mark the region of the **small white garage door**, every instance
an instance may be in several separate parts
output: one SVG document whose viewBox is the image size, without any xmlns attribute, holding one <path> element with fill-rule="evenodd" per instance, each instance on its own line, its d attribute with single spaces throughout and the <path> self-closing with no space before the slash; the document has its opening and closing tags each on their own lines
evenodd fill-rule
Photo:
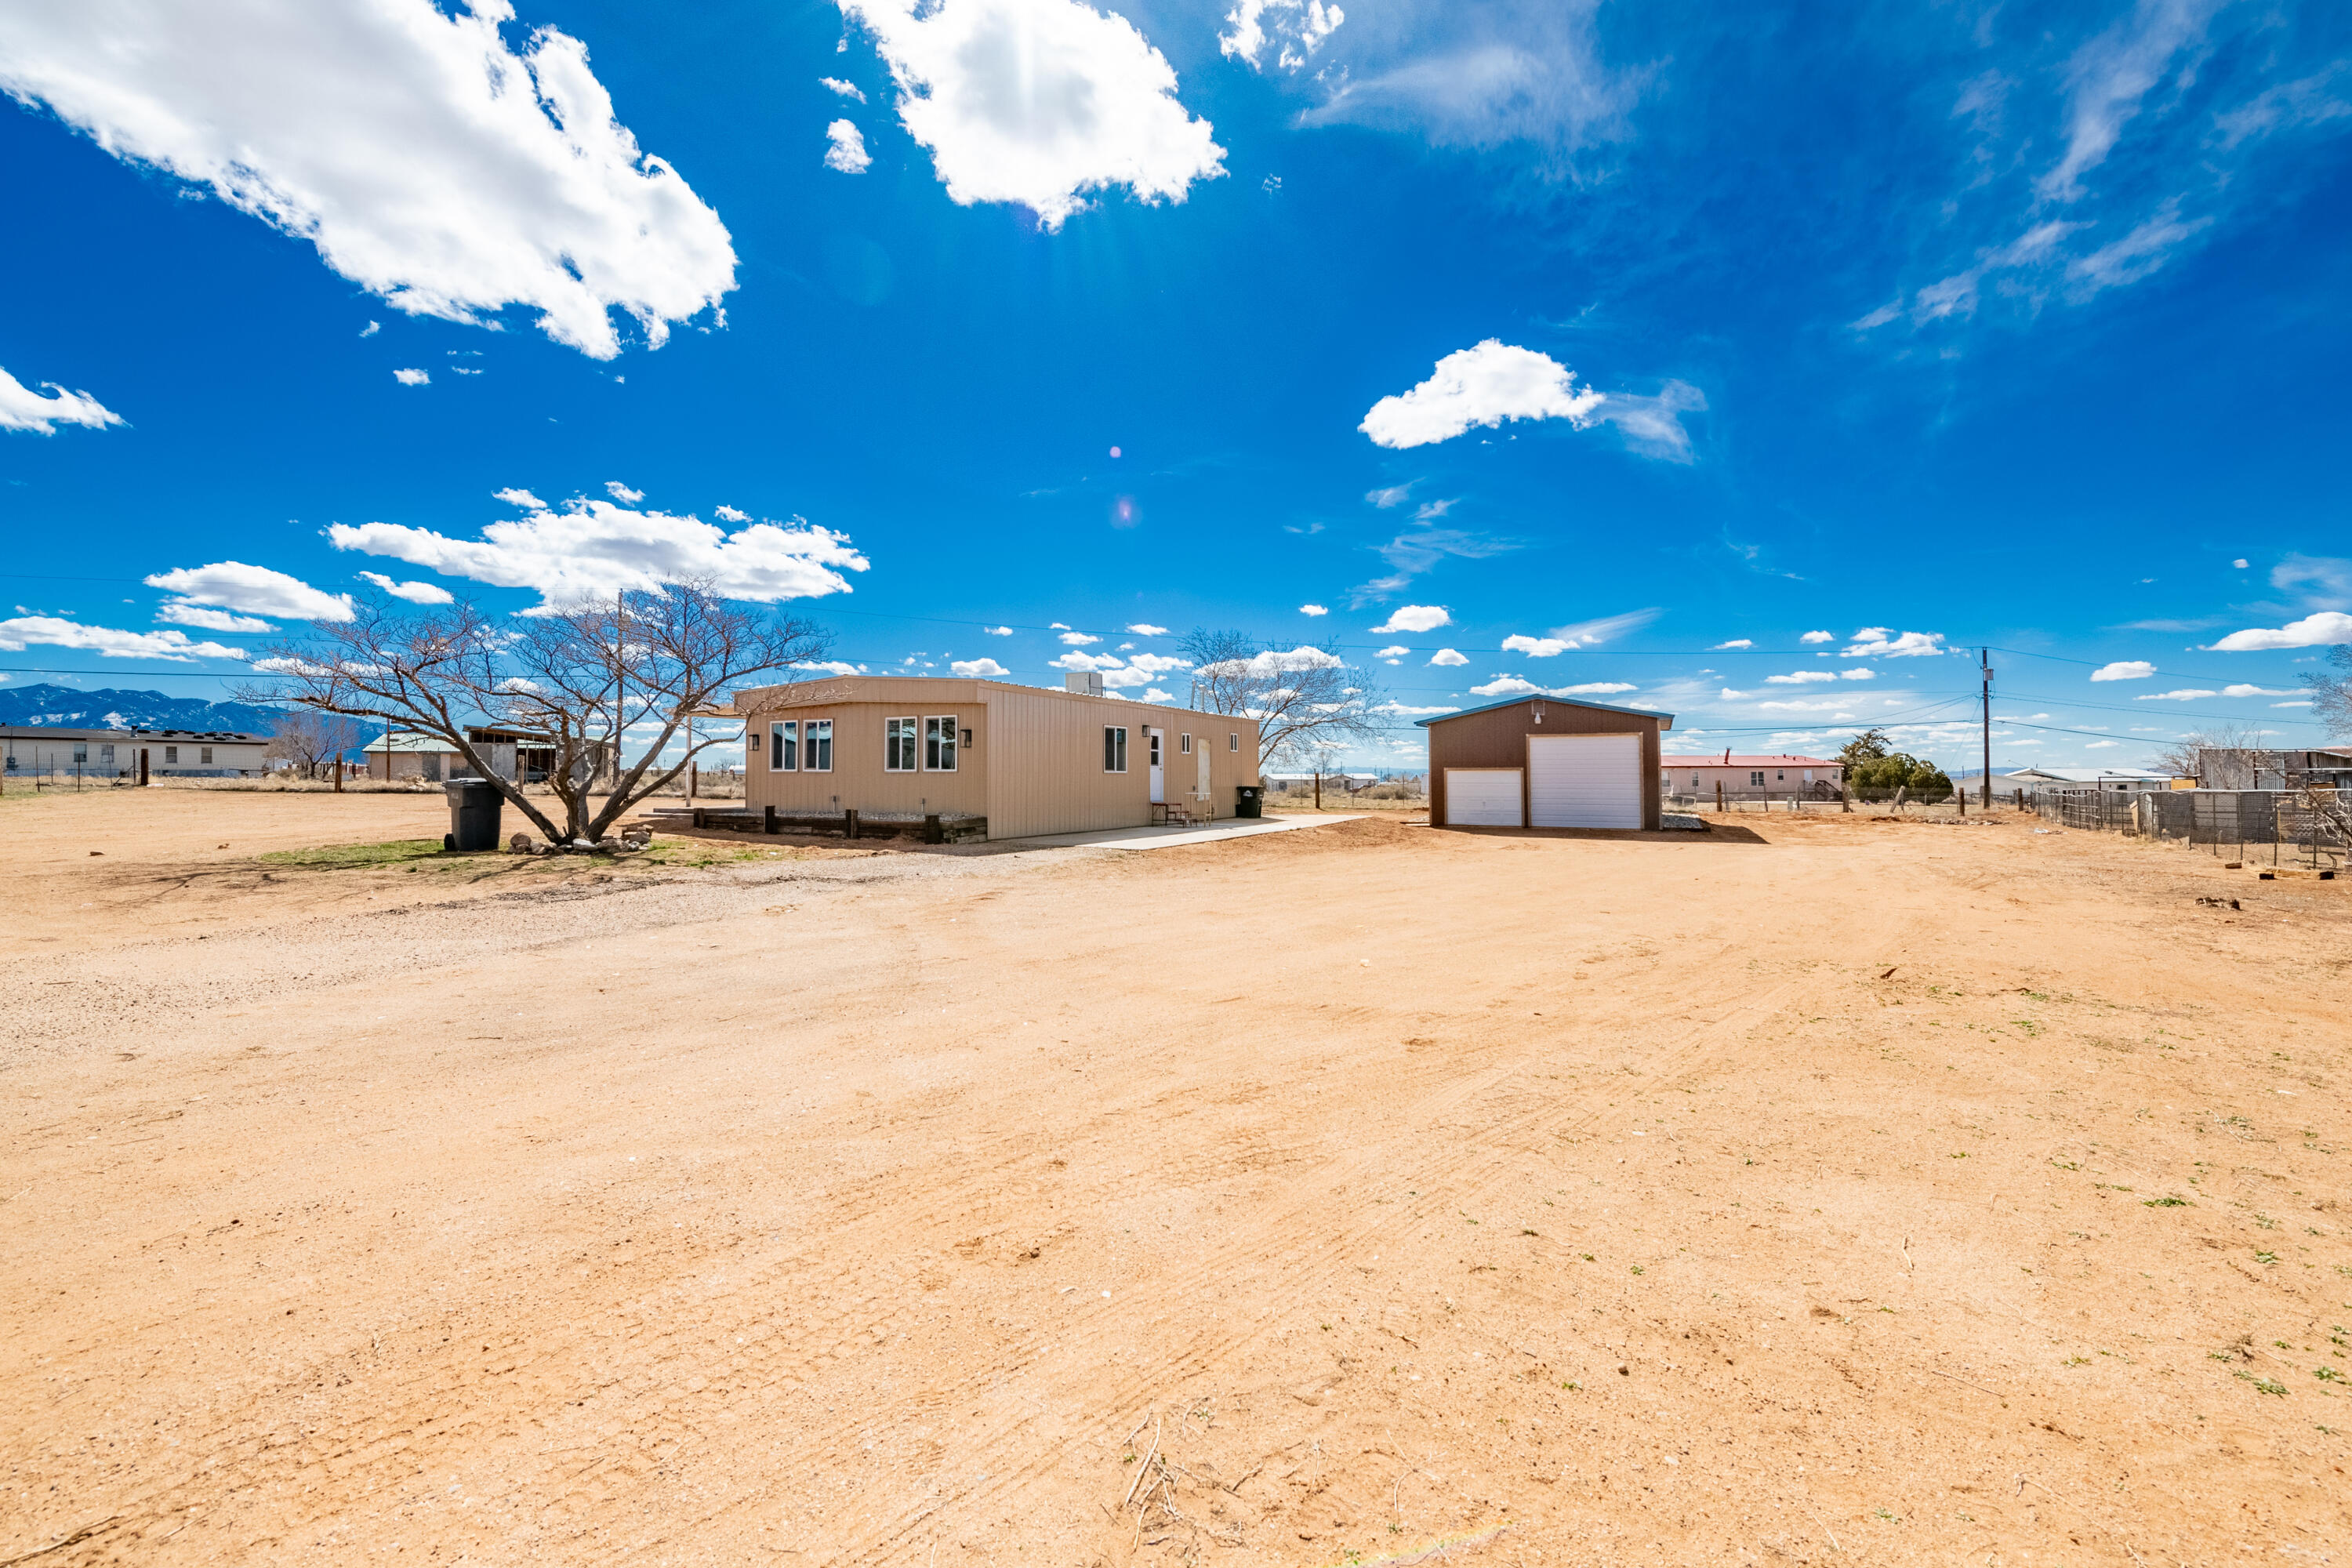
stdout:
<svg viewBox="0 0 2352 1568">
<path fill-rule="evenodd" d="M 1490 826 L 1517 828 L 1523 825 L 1521 770 L 1449 768 L 1445 770 L 1447 801 L 1446 813 L 1448 826 Z"/>
<path fill-rule="evenodd" d="M 1529 737 L 1529 809 L 1533 826 L 1639 829 L 1643 825 L 1641 749 L 1637 733 Z"/>
</svg>

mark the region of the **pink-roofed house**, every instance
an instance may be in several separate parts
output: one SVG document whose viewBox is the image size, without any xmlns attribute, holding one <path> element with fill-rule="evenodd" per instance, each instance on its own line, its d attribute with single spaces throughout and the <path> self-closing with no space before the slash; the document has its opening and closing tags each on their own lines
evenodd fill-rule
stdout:
<svg viewBox="0 0 2352 1568">
<path fill-rule="evenodd" d="M 1834 799 L 1843 784 L 1843 764 L 1834 761 L 1793 754 L 1751 755 L 1726 752 L 1718 754 L 1663 756 L 1661 760 L 1662 793 L 1667 796 L 1694 798 L 1703 804 L 1716 800 L 1718 784 L 1725 800 L 1777 800 L 1793 797 Z"/>
</svg>

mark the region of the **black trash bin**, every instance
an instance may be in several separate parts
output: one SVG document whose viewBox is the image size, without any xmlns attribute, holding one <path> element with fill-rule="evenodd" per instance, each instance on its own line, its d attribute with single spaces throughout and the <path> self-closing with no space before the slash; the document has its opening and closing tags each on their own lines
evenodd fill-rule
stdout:
<svg viewBox="0 0 2352 1568">
<path fill-rule="evenodd" d="M 1236 802 L 1235 816 L 1239 818 L 1261 818 L 1265 786 L 1236 786 Z"/>
<path fill-rule="evenodd" d="M 499 847 L 503 798 L 494 784 L 486 780 L 471 779 L 448 782 L 444 786 L 450 808 L 451 832 L 444 837 L 445 850 L 466 853 L 493 851 Z"/>
</svg>

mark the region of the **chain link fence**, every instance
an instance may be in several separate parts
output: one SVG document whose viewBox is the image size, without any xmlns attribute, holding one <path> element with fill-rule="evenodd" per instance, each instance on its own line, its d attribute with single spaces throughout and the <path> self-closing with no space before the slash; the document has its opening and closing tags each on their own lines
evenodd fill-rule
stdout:
<svg viewBox="0 0 2352 1568">
<path fill-rule="evenodd" d="M 2230 858 L 2318 869 L 2338 869 L 2346 864 L 2347 847 L 2345 822 L 2352 816 L 2352 798 L 2336 790 L 2160 790 L 2126 792 L 2084 789 L 2038 791 L 2023 796 L 2025 806 L 2045 820 L 2068 828 L 2107 831 L 2186 844 Z"/>
</svg>

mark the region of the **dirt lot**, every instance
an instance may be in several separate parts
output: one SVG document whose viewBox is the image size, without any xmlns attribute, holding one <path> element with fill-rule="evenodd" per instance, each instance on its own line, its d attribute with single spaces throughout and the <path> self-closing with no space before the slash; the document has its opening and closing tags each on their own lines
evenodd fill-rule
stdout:
<svg viewBox="0 0 2352 1568">
<path fill-rule="evenodd" d="M 1756 817 L 1710 835 L 1532 837 L 1439 833 L 1389 818 L 1150 854 L 690 847 L 662 867 L 286 854 L 437 834 L 430 798 L 149 794 L 7 801 L 9 1015 L 0 1036 L 0 1563 L 2205 1563 L 2352 1555 L 2352 1292 L 2346 1079 L 2352 885 L 2257 881 L 2192 853 L 2083 833 Z"/>
</svg>

